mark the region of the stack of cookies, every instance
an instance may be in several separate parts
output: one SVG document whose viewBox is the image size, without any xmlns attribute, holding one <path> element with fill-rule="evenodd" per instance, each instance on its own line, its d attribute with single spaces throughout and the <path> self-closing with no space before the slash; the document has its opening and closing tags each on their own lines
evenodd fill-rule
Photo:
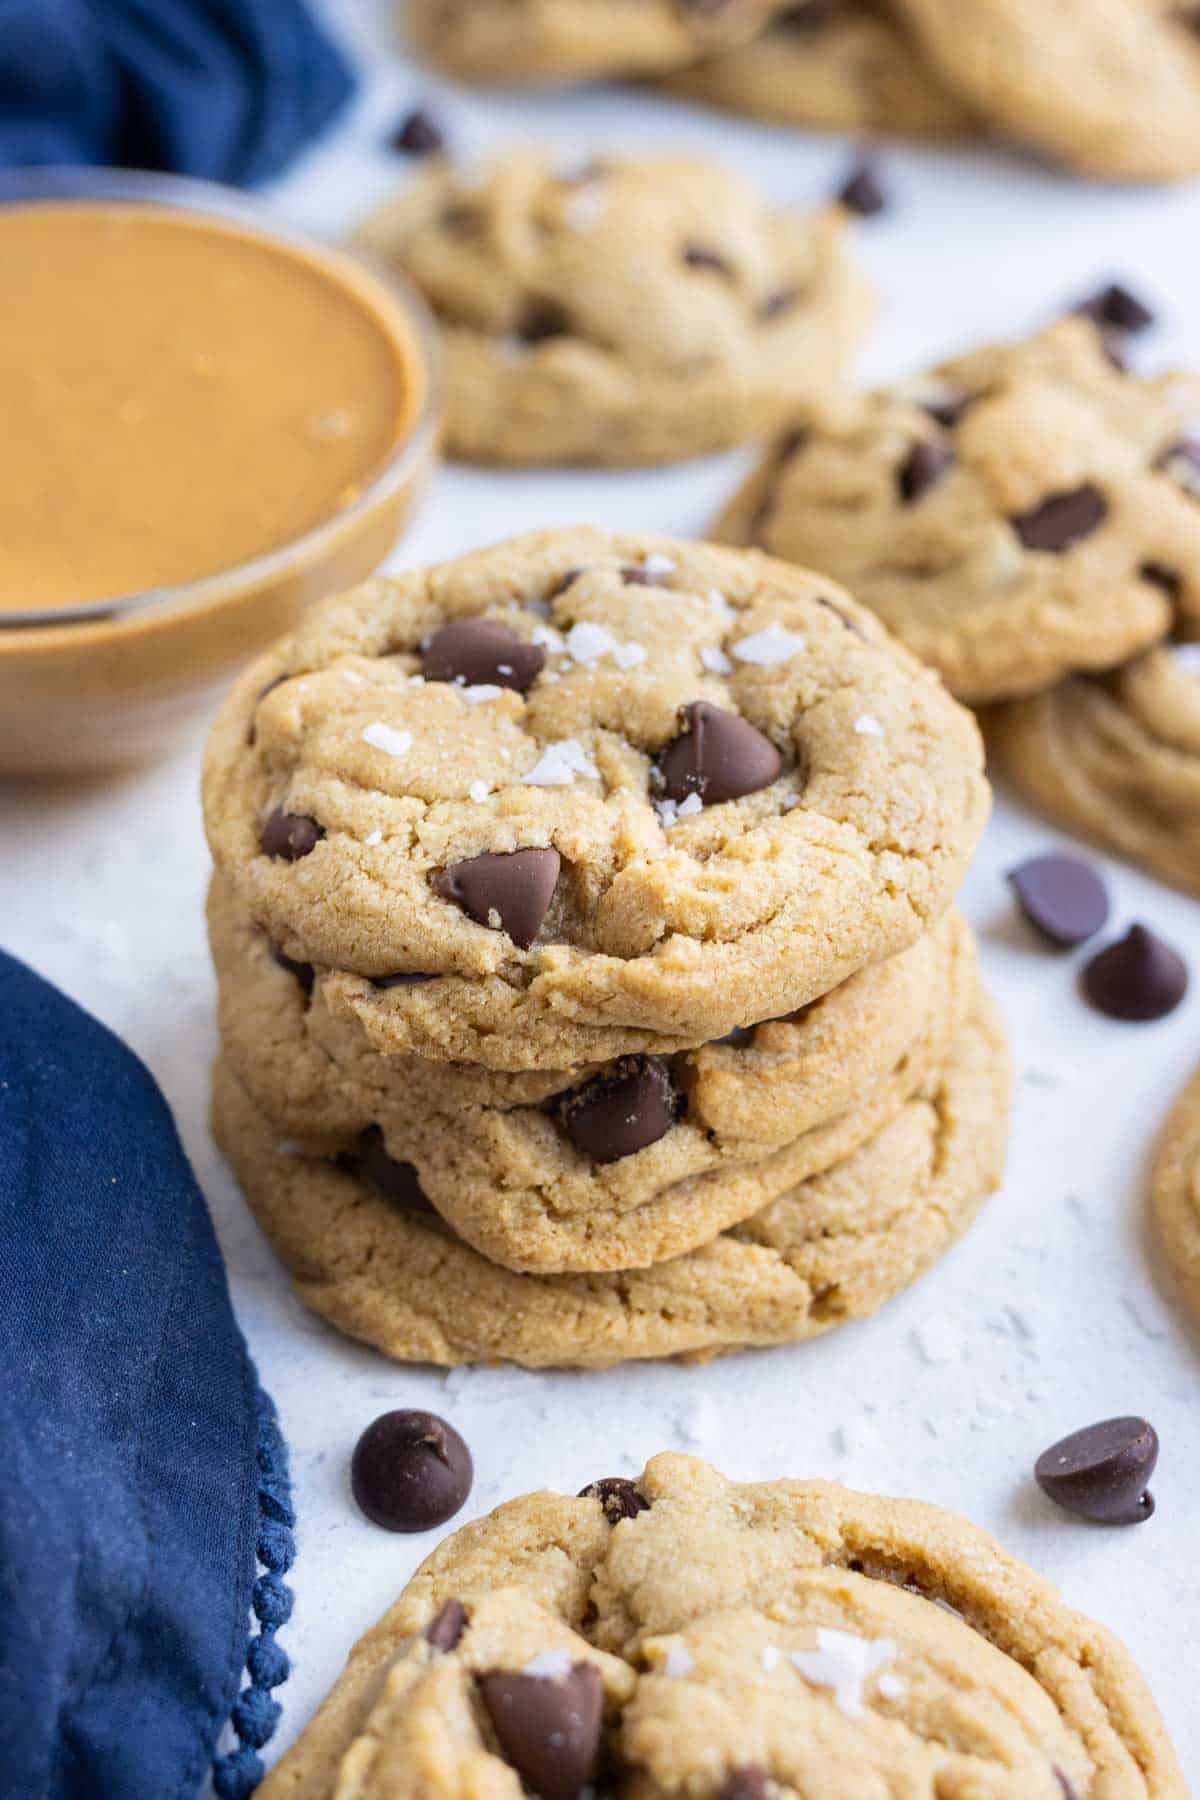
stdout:
<svg viewBox="0 0 1200 1800">
<path fill-rule="evenodd" d="M 216 723 L 206 764 L 204 805 L 215 862 L 209 924 L 221 988 L 215 1127 L 256 1214 L 310 1306 L 398 1359 L 592 1365 L 793 1340 L 873 1310 L 951 1243 L 999 1178 L 1009 1080 L 1003 1036 L 977 977 L 970 934 L 951 906 L 988 812 L 979 736 L 970 714 L 835 583 L 751 552 L 579 529 L 532 535 L 327 602 L 239 683 Z"/>
</svg>

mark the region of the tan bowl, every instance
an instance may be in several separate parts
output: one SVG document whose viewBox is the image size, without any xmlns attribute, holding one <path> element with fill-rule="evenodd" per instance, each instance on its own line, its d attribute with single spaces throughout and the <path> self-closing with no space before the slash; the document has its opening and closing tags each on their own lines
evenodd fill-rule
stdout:
<svg viewBox="0 0 1200 1800">
<path fill-rule="evenodd" d="M 289 230 L 230 191 L 204 183 L 108 171 L 39 171 L 2 179 L 0 205 L 67 200 L 143 204 L 187 210 L 284 248 L 350 291 L 395 342 L 411 398 L 397 442 L 354 499 L 293 540 L 232 568 L 175 586 L 69 606 L 0 611 L 0 774 L 94 771 L 160 756 L 214 706 L 235 667 L 291 628 L 310 602 L 364 579 L 389 555 L 436 460 L 441 402 L 437 333 L 421 300 L 402 278 L 365 258 L 330 249 Z"/>
</svg>

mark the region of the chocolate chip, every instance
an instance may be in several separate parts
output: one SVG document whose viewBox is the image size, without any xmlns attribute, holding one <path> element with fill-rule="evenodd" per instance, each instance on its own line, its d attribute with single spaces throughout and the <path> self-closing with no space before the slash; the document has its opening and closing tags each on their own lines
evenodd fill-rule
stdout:
<svg viewBox="0 0 1200 1800">
<path fill-rule="evenodd" d="M 450 866 L 433 877 L 435 892 L 458 905 L 476 923 L 505 931 L 521 949 L 528 949 L 534 940 L 549 908 L 561 868 L 561 857 L 554 848 L 531 848 L 508 853 L 485 853 Z"/>
<path fill-rule="evenodd" d="M 1200 5 L 1190 5 L 1177 8 L 1168 16 L 1172 18 L 1185 29 L 1200 37 Z"/>
<path fill-rule="evenodd" d="M 1099 1011 L 1111 1017 L 1132 1022 L 1153 1022 L 1171 1013 L 1182 1001 L 1188 988 L 1188 969 L 1180 954 L 1139 923 L 1134 925 L 1125 937 L 1108 945 L 1084 966 L 1080 980 L 1085 998 Z"/>
<path fill-rule="evenodd" d="M 1029 859 L 1010 870 L 1007 875 L 1024 918 L 1051 944 L 1070 949 L 1085 941 L 1103 927 L 1109 915 L 1110 901 L 1104 882 L 1091 864 L 1069 855 L 1047 853 Z"/>
<path fill-rule="evenodd" d="M 640 1151 L 664 1137 L 680 1115 L 682 1100 L 673 1086 L 667 1064 L 658 1058 L 627 1057 L 620 1060 L 612 1073 L 602 1075 L 558 1099 L 555 1108 L 574 1147 L 596 1164 L 609 1164 Z"/>
<path fill-rule="evenodd" d="M 467 1622 L 466 1609 L 458 1599 L 451 1598 L 444 1603 L 425 1630 L 425 1639 L 433 1649 L 448 1653 L 456 1647 L 461 1638 Z"/>
<path fill-rule="evenodd" d="M 525 641 L 503 624 L 483 618 L 468 618 L 451 621 L 436 632 L 423 652 L 422 671 L 426 680 L 433 682 L 460 682 L 470 685 L 491 684 L 525 693 L 545 665 L 546 656 L 543 647 Z"/>
<path fill-rule="evenodd" d="M 768 1800 L 768 1776 L 760 1766 L 746 1765 L 732 1771 L 720 1791 L 718 1800 Z"/>
<path fill-rule="evenodd" d="M 690 243 L 685 245 L 682 254 L 682 261 L 689 267 L 713 272 L 728 276 L 732 274 L 731 266 L 725 257 L 719 253 L 701 244 Z"/>
<path fill-rule="evenodd" d="M 562 304 L 545 297 L 531 297 L 523 305 L 515 327 L 516 336 L 523 342 L 532 344 L 569 334 L 569 316 Z"/>
<path fill-rule="evenodd" d="M 551 587 L 544 596 L 547 601 L 551 601 L 563 594 L 584 571 L 577 566 L 566 571 Z"/>
<path fill-rule="evenodd" d="M 1010 522 L 1024 546 L 1029 550 L 1062 553 L 1095 530 L 1107 518 L 1108 508 L 1104 495 L 1093 484 L 1087 483 L 1076 489 L 1053 495 L 1024 513 L 1013 516 Z"/>
<path fill-rule="evenodd" d="M 876 167 L 867 161 L 860 161 L 854 167 L 837 192 L 836 199 L 850 211 L 861 217 L 877 216 L 888 208 L 888 197 L 880 181 Z"/>
<path fill-rule="evenodd" d="M 454 1428 L 434 1414 L 415 1410 L 396 1410 L 381 1415 L 362 1433 L 355 1448 L 351 1468 L 352 1489 L 358 1506 L 369 1519 L 388 1530 L 406 1533 L 423 1531 L 443 1523 L 459 1511 L 472 1489 L 473 1465 L 469 1450 Z"/>
<path fill-rule="evenodd" d="M 1146 562 L 1139 566 L 1138 573 L 1140 579 L 1160 589 L 1173 601 L 1177 600 L 1182 592 L 1183 582 L 1181 575 L 1176 571 L 1156 562 Z"/>
<path fill-rule="evenodd" d="M 390 139 L 391 147 L 399 153 L 420 157 L 437 154 L 444 148 L 444 133 L 434 118 L 425 109 L 418 107 L 409 112 L 400 123 Z"/>
<path fill-rule="evenodd" d="M 311 816 L 290 814 L 277 807 L 267 819 L 261 831 L 260 846 L 263 854 L 294 862 L 308 855 L 325 835 L 324 829 Z"/>
<path fill-rule="evenodd" d="M 737 1027 L 714 1042 L 730 1047 L 744 1047 L 752 1041 L 754 1034 L 755 1027 Z"/>
<path fill-rule="evenodd" d="M 288 957 L 273 943 L 269 943 L 268 948 L 273 961 L 296 980 L 306 997 L 311 995 L 315 978 L 315 971 L 312 964 L 295 960 Z"/>
<path fill-rule="evenodd" d="M 1096 1522 L 1121 1525 L 1146 1521 L 1154 1512 L 1154 1499 L 1146 1489 L 1157 1462 L 1159 1443 L 1152 1425 L 1138 1417 L 1118 1417 L 1086 1427 L 1057 1442 L 1037 1459 L 1034 1476 L 1045 1494 L 1066 1510 Z"/>
<path fill-rule="evenodd" d="M 832 0 L 804 0 L 804 3 L 789 8 L 781 16 L 778 23 L 789 30 L 808 35 L 816 35 L 831 23 L 833 15 Z"/>
<path fill-rule="evenodd" d="M 761 302 L 757 315 L 762 323 L 769 323 L 791 311 L 801 298 L 802 290 L 796 285 L 774 291 Z"/>
<path fill-rule="evenodd" d="M 435 1210 L 421 1187 L 416 1169 L 411 1163 L 394 1158 L 386 1150 L 383 1132 L 379 1126 L 372 1124 L 360 1134 L 356 1150 L 346 1161 L 354 1173 L 388 1201 L 405 1210 L 433 1214 Z"/>
<path fill-rule="evenodd" d="M 430 973 L 403 971 L 372 978 L 371 986 L 378 991 L 387 991 L 394 988 L 421 985 L 439 978 L 434 974 Z"/>
<path fill-rule="evenodd" d="M 587 1485 L 580 1493 L 579 1497 L 597 1499 L 600 1503 L 607 1522 L 614 1526 L 622 1520 L 632 1518 L 649 1509 L 650 1504 L 641 1494 L 633 1481 L 626 1478 L 615 1477 L 600 1479 Z"/>
<path fill-rule="evenodd" d="M 954 454 L 949 445 L 932 439 L 924 439 L 916 442 L 897 471 L 897 488 L 902 504 L 912 504 L 937 483 L 954 462 Z"/>
<path fill-rule="evenodd" d="M 557 1680 L 497 1670 L 479 1676 L 479 1689 L 503 1756 L 538 1800 L 578 1800 L 597 1772 L 600 1754 L 603 1690 L 599 1670 L 588 1662 L 575 1662 L 564 1677 Z"/>
<path fill-rule="evenodd" d="M 963 393 L 931 397 L 919 401 L 921 410 L 948 431 L 954 429 L 961 421 L 978 396 Z"/>
<path fill-rule="evenodd" d="M 658 767 L 665 796 L 680 803 L 697 793 L 705 806 L 732 800 L 765 788 L 779 776 L 783 758 L 768 738 L 745 720 L 706 701 L 696 701 L 681 710 L 682 733 L 662 752 Z"/>
<path fill-rule="evenodd" d="M 1076 305 L 1073 312 L 1090 319 L 1103 329 L 1124 334 L 1134 334 L 1144 331 L 1155 323 L 1155 314 L 1138 297 L 1120 283 L 1113 283 L 1103 287 Z"/>
</svg>

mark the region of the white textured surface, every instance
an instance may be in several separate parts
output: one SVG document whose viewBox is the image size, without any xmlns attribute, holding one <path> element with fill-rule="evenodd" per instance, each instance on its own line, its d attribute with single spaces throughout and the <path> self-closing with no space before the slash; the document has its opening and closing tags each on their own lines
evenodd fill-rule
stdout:
<svg viewBox="0 0 1200 1800">
<path fill-rule="evenodd" d="M 964 898 L 1014 1037 L 1020 1078 L 1009 1182 L 964 1243 L 877 1319 L 799 1348 L 733 1358 L 705 1368 L 640 1367 L 589 1375 L 475 1371 L 443 1375 L 399 1368 L 342 1340 L 299 1308 L 216 1156 L 204 1122 L 214 1000 L 200 923 L 206 863 L 196 798 L 198 746 L 166 766 L 106 782 L 0 786 L 0 930 L 4 943 L 98 1014 L 141 1052 L 166 1090 L 219 1227 L 239 1316 L 289 1435 L 301 1517 L 296 1613 L 283 1639 L 295 1663 L 278 1747 L 290 1741 L 332 1680 L 353 1640 L 376 1619 L 436 1537 L 389 1538 L 357 1515 L 347 1489 L 348 1458 L 358 1432 L 385 1407 L 418 1404 L 450 1415 L 474 1450 L 478 1478 L 465 1517 L 540 1484 L 572 1491 L 598 1475 L 634 1472 L 659 1447 L 685 1448 L 743 1479 L 817 1474 L 956 1507 L 989 1528 L 1129 1641 L 1160 1698 L 1190 1777 L 1200 1785 L 1200 1565 L 1195 1554 L 1196 1478 L 1200 1463 L 1200 1357 L 1143 1238 L 1143 1194 L 1148 1149 L 1167 1103 L 1200 1058 L 1200 987 L 1173 1019 L 1152 1027 L 1118 1026 L 1090 1016 L 1073 991 L 1077 961 L 1038 949 L 1013 919 L 1002 871 L 1056 835 L 1002 800 Z M 1123 272 L 1169 316 L 1145 354 L 1199 353 L 1200 197 L 1195 190 L 1139 193 L 1084 188 L 1003 156 L 894 149 L 886 158 L 895 211 L 858 234 L 886 305 L 864 363 L 868 374 L 897 374 L 989 334 L 1016 332 L 1109 274 Z M 597 146 L 679 142 L 721 155 L 797 206 L 822 198 L 847 164 L 845 144 L 757 128 L 628 93 L 532 98 L 459 94 L 387 58 L 388 32 L 372 5 L 335 8 L 377 68 L 354 118 L 276 196 L 295 220 L 333 231 L 359 215 L 407 171 L 380 147 L 393 120 L 417 96 L 429 97 L 463 147 L 542 136 L 571 154 Z M 444 473 L 399 561 L 446 555 L 526 527 L 579 521 L 698 534 L 745 462 L 739 455 L 647 475 Z M 1088 1527 L 1056 1512 L 1030 1482 L 1033 1459 L 1053 1438 L 1093 1419 L 1125 1411 L 1146 1413 L 1164 1440 L 1154 1520 L 1124 1532 Z M 1190 953 L 1200 982 L 1200 908 L 1132 872 L 1110 863 L 1116 925 L 1140 917 Z"/>
</svg>

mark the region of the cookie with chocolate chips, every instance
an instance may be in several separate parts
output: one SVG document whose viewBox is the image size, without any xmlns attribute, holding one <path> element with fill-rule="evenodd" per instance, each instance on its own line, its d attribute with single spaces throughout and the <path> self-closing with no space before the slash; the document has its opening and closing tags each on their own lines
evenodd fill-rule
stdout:
<svg viewBox="0 0 1200 1800">
<path fill-rule="evenodd" d="M 871 0 L 793 0 L 768 28 L 748 41 L 693 63 L 663 80 L 663 91 L 780 124 L 824 130 L 944 139 L 972 136 L 979 130 L 974 115 L 918 51 L 907 28 L 889 7 Z"/>
<path fill-rule="evenodd" d="M 1110 668 L 1164 636 L 1176 619 L 1200 628 L 1200 509 L 1195 456 L 1184 427 L 1200 401 L 1200 382 L 1184 374 L 1145 379 L 1114 365 L 1105 336 L 1089 319 L 1074 316 L 1023 342 L 970 353 L 900 387 L 879 390 L 793 430 L 775 445 L 717 522 L 713 536 L 822 567 L 851 587 L 911 649 L 936 667 L 957 695 L 977 703 L 1039 692 L 1071 672 Z"/>
<path fill-rule="evenodd" d="M 757 555 L 581 528 L 532 535 L 432 568 L 378 581 L 313 610 L 296 633 L 245 673 L 216 721 L 206 759 L 203 803 L 214 859 L 244 909 L 288 961 L 317 970 L 328 1011 L 356 1022 L 377 1049 L 506 1069 L 554 1069 L 695 1045 L 795 1011 L 866 966 L 911 945 L 946 911 L 976 844 L 989 804 L 976 725 L 935 680 L 832 583 Z M 456 676 L 441 634 L 468 619 L 504 629 L 488 666 L 474 653 Z M 314 822 L 304 855 L 279 855 L 267 824 L 279 812 Z"/>
<path fill-rule="evenodd" d="M 591 0 L 460 0 L 406 0 L 405 17 L 410 37 L 425 56 L 452 73 L 472 81 L 542 84 L 592 80 L 608 76 L 653 74 L 678 67 L 752 35 L 791 0 Z"/>
<path fill-rule="evenodd" d="M 1184 1299 L 1200 1319 L 1200 1071 L 1197 1072 L 1174 1104 L 1164 1126 L 1155 1157 L 1150 1191 L 1153 1220 L 1160 1240 L 1175 1271 Z"/>
<path fill-rule="evenodd" d="M 429 168 L 369 220 L 359 234 L 366 245 L 404 271 L 422 291 L 441 327 L 445 353 L 447 449 L 456 457 L 490 463 L 632 465 L 670 462 L 737 444 L 778 424 L 796 406 L 828 392 L 840 381 L 870 315 L 867 291 L 848 256 L 843 218 L 835 207 L 804 217 L 777 209 L 731 171 L 679 156 L 607 161 L 564 172 L 539 152 L 511 151 L 478 172 L 440 163 Z"/>
<path fill-rule="evenodd" d="M 261 1788 L 262 1800 L 430 1800 L 467 1794 L 576 1800 L 587 1791 L 637 1794 L 640 1800 L 800 1800 L 800 1796 L 914 1795 L 1185 1800 L 1187 1785 L 1151 1695 L 1126 1649 L 1107 1630 L 1075 1612 L 1049 1583 L 964 1519 L 929 1504 L 862 1495 L 823 1480 L 734 1484 L 696 1458 L 656 1455 L 633 1483 L 640 1505 L 616 1515 L 591 1488 L 575 1499 L 544 1492 L 514 1500 L 442 1542 L 379 1623 L 353 1650 L 345 1672 L 309 1727 Z M 451 1648 L 438 1647 L 448 1605 L 460 1627 Z"/>
<path fill-rule="evenodd" d="M 410 1177 L 397 1183 L 398 1197 L 352 1159 L 306 1156 L 260 1111 L 228 1064 L 218 1065 L 213 1126 L 257 1220 L 290 1270 L 301 1299 L 340 1328 L 400 1360 L 456 1364 L 507 1359 L 526 1366 L 605 1366 L 639 1357 L 714 1355 L 726 1349 L 801 1340 L 873 1312 L 926 1268 L 962 1233 L 999 1180 L 1007 1134 L 1008 1062 L 1002 1029 L 987 998 L 976 991 L 969 1016 L 941 1068 L 860 1147 L 699 1247 L 648 1267 L 586 1274 L 521 1274 L 485 1259 L 434 1213 L 415 1204 Z"/>
<path fill-rule="evenodd" d="M 343 1158 L 391 1197 L 407 1197 L 404 1169 L 431 1208 L 480 1253 L 509 1268 L 542 1273 L 637 1268 L 692 1249 L 853 1151 L 895 1116 L 945 1060 L 974 994 L 974 951 L 968 927 L 953 912 L 913 948 L 862 972 L 797 1015 L 738 1031 L 735 1040 L 668 1055 L 630 1056 L 576 1070 L 511 1073 L 378 1054 L 355 1025 L 330 1015 L 319 980 L 310 993 L 274 960 L 266 937 L 234 904 L 227 884 L 216 884 L 209 909 L 224 1056 L 282 1138 L 299 1151 Z"/>
</svg>

